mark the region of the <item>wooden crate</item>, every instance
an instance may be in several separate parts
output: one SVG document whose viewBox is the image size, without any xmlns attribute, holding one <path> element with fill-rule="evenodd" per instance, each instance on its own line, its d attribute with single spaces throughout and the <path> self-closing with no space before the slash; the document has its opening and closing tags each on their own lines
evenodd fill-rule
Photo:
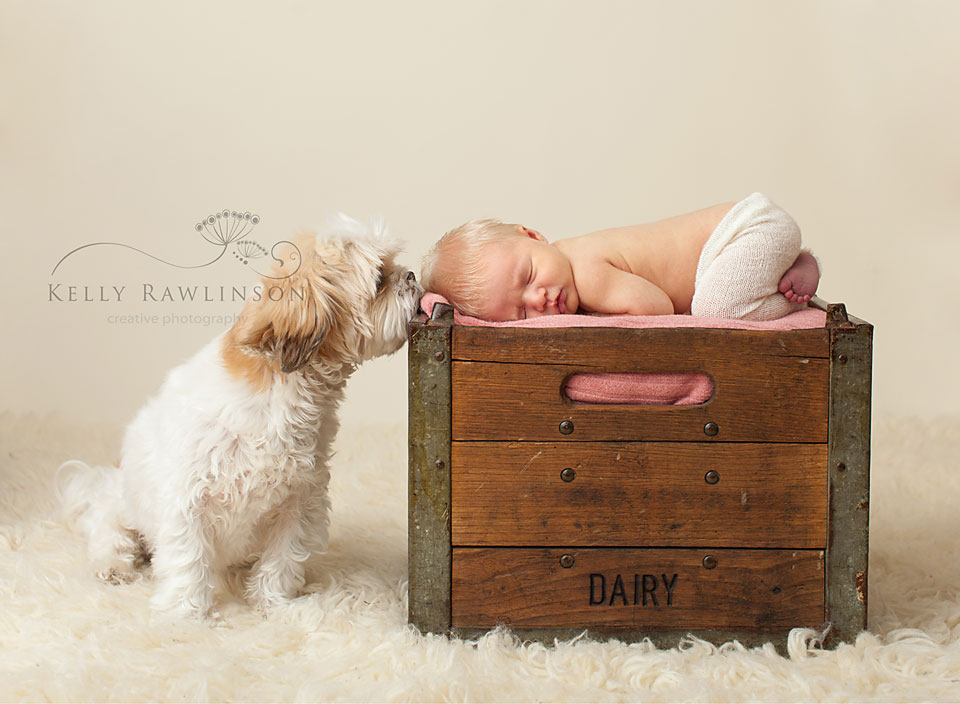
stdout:
<svg viewBox="0 0 960 704">
<path fill-rule="evenodd" d="M 827 326 L 820 329 L 773 331 L 678 328 L 485 328 L 454 325 L 449 309 L 411 323 L 409 347 L 409 620 L 424 631 L 472 636 L 503 623 L 524 638 L 550 640 L 582 633 L 674 645 L 687 632 L 715 642 L 784 643 L 791 627 L 831 625 L 827 645 L 850 639 L 866 626 L 872 325 L 851 317 L 841 304 L 827 306 Z M 690 406 L 638 406 L 571 403 L 563 394 L 564 380 L 572 374 L 597 372 L 706 373 L 715 385 L 708 402 Z"/>
</svg>

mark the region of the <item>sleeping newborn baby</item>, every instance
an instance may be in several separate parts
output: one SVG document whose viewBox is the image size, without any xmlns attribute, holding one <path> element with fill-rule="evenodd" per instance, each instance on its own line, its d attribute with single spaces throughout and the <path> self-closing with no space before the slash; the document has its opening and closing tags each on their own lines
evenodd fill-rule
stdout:
<svg viewBox="0 0 960 704">
<path fill-rule="evenodd" d="M 689 313 L 696 316 L 750 320 L 774 320 L 802 308 L 817 290 L 820 274 L 818 262 L 809 251 L 801 250 L 801 232 L 791 216 L 758 192 L 737 203 L 728 203 L 647 224 L 603 230 L 550 243 L 538 230 L 488 219 L 471 221 L 445 234 L 424 258 L 421 277 L 425 289 L 442 295 L 463 313 L 490 321 L 515 320 L 545 315 L 571 313 L 650 315 Z"/>
</svg>

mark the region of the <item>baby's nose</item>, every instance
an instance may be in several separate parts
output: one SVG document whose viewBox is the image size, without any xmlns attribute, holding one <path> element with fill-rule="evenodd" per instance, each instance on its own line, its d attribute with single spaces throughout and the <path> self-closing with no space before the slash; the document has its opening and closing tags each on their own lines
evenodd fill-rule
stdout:
<svg viewBox="0 0 960 704">
<path fill-rule="evenodd" d="M 547 293 L 544 287 L 528 289 L 524 296 L 524 303 L 528 308 L 541 313 L 545 310 L 547 297 Z"/>
</svg>

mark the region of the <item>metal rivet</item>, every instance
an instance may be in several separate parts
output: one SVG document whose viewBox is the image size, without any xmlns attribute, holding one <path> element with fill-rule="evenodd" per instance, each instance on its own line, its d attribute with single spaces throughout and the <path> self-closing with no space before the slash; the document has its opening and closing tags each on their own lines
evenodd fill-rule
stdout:
<svg viewBox="0 0 960 704">
<path fill-rule="evenodd" d="M 837 470 L 841 471 L 845 471 L 846 470 L 846 466 L 844 462 L 838 462 L 837 466 Z"/>
<path fill-rule="evenodd" d="M 704 568 L 709 569 L 713 569 L 717 567 L 718 563 L 717 559 L 713 555 L 709 555 L 704 557 L 702 563 Z"/>
<path fill-rule="evenodd" d="M 718 434 L 719 430 L 719 426 L 714 422 L 707 422 L 704 427 L 704 433 L 709 436 L 714 436 Z"/>
<path fill-rule="evenodd" d="M 576 474 L 575 470 L 571 468 L 564 468 L 560 474 L 561 479 L 565 482 L 570 482 L 574 481 Z"/>
<path fill-rule="evenodd" d="M 567 435 L 572 434 L 574 430 L 574 426 L 572 422 L 568 420 L 564 420 L 559 425 L 559 433 Z"/>
<path fill-rule="evenodd" d="M 845 354 L 840 354 L 838 357 L 838 361 L 841 363 L 845 363 L 849 360 Z"/>
<path fill-rule="evenodd" d="M 715 470 L 711 470 L 706 473 L 704 478 L 707 483 L 713 485 L 718 483 L 720 479 L 719 475 Z"/>
<path fill-rule="evenodd" d="M 443 350 L 435 352 L 434 357 L 437 361 L 443 361 L 443 360 L 445 356 Z"/>
<path fill-rule="evenodd" d="M 442 459 L 437 459 L 435 462 L 435 466 L 437 470 L 443 470 L 445 465 Z"/>
<path fill-rule="evenodd" d="M 570 554 L 563 554 L 560 558 L 560 565 L 564 568 L 568 568 L 572 567 L 575 561 L 573 556 Z"/>
</svg>

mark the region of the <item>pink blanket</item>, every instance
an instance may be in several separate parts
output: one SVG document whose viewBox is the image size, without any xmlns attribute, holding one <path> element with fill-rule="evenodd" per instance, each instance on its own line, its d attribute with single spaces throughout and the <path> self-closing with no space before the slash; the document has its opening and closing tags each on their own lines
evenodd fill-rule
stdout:
<svg viewBox="0 0 960 704">
<path fill-rule="evenodd" d="M 713 385 L 708 376 L 700 373 L 680 374 L 639 374 L 604 373 L 572 375 L 567 381 L 565 392 L 572 401 L 587 403 L 658 405 L 687 405 L 703 403 L 713 395 Z M 546 316 L 517 321 L 493 322 L 467 316 L 455 311 L 454 320 L 457 325 L 492 327 L 528 327 L 545 328 L 568 327 L 669 328 L 714 328 L 760 330 L 785 330 L 818 328 L 825 327 L 826 312 L 812 308 L 807 308 L 777 320 L 761 322 L 697 317 L 685 315 L 639 316 L 602 316 L 569 314 Z M 427 292 L 421 299 L 421 308 L 430 316 L 435 304 L 448 302 L 441 295 Z"/>
</svg>

